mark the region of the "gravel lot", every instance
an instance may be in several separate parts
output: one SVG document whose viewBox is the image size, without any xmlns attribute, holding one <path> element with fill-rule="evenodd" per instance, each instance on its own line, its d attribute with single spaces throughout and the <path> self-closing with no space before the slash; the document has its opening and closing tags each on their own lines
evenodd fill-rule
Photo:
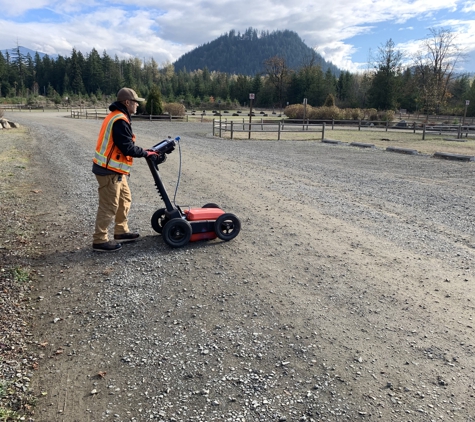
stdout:
<svg viewBox="0 0 475 422">
<path fill-rule="evenodd" d="M 211 124 L 133 122 L 138 145 L 148 147 L 169 135 L 182 137 L 182 174 L 176 204 L 198 206 L 212 201 L 241 218 L 242 233 L 232 241 L 195 242 L 180 249 L 170 249 L 150 227 L 150 217 L 161 205 L 145 160 L 136 159 L 130 181 L 133 198 L 130 227 L 141 232 L 143 239 L 111 255 L 92 252 L 92 231 L 96 209 L 96 182 L 91 172 L 91 159 L 101 121 L 74 120 L 57 113 L 7 113 L 7 117 L 31 129 L 31 161 L 21 173 L 28 199 L 17 213 L 24 212 L 31 223 L 30 252 L 21 257 L 33 276 L 28 304 L 30 337 L 28 351 L 37 364 L 26 385 L 38 397 L 31 420 L 46 422 L 65 421 L 374 421 L 475 421 L 475 336 L 474 332 L 475 294 L 474 163 L 464 163 L 344 146 L 302 141 L 232 141 L 210 137 Z M 175 189 L 179 155 L 175 151 L 160 168 L 171 197 Z"/>
</svg>

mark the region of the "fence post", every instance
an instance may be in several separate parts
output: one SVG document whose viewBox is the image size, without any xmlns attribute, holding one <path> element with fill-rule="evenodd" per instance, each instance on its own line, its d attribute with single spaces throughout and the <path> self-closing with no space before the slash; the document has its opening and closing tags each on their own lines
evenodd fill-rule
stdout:
<svg viewBox="0 0 475 422">
<path fill-rule="evenodd" d="M 261 129 L 263 132 L 263 118 L 261 118 Z"/>
<path fill-rule="evenodd" d="M 414 122 L 413 125 L 413 132 L 415 135 L 416 131 L 416 122 Z"/>
<path fill-rule="evenodd" d="M 213 119 L 212 127 L 213 127 L 212 135 L 214 138 L 215 134 L 215 119 Z"/>
<path fill-rule="evenodd" d="M 335 121 L 333 117 L 332 119 L 332 130 L 334 130 L 334 125 Z M 325 123 L 324 121 L 323 123 Z"/>
<path fill-rule="evenodd" d="M 233 139 L 233 131 L 234 133 L 233 127 L 233 123 L 235 122 L 231 121 L 231 139 Z"/>
<path fill-rule="evenodd" d="M 325 122 L 323 122 L 322 127 L 322 141 L 326 138 L 324 138 L 325 136 Z"/>
<path fill-rule="evenodd" d="M 388 132 L 389 122 L 390 121 L 386 121 L 386 132 Z"/>
<path fill-rule="evenodd" d="M 423 131 L 422 140 L 425 140 L 426 127 L 426 123 L 423 123 Z"/>
<path fill-rule="evenodd" d="M 281 123 L 282 123 L 283 126 L 283 122 L 281 122 L 279 121 L 278 124 L 278 140 L 280 140 L 281 134 Z"/>
<path fill-rule="evenodd" d="M 361 128 L 361 119 L 359 119 L 358 124 L 358 129 L 360 132 Z"/>
</svg>

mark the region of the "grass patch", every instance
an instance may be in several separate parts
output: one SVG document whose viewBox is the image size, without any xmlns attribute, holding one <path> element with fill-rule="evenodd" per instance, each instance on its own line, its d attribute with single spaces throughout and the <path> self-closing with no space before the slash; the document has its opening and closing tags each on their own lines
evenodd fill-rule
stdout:
<svg viewBox="0 0 475 422">
<path fill-rule="evenodd" d="M 456 140 L 456 134 L 444 134 L 440 135 L 432 133 L 426 133 L 425 140 L 422 140 L 422 132 L 414 133 L 411 131 L 375 129 L 364 129 L 360 131 L 353 129 L 338 129 L 332 130 L 327 126 L 325 133 L 325 139 L 329 139 L 348 143 L 355 142 L 372 144 L 379 148 L 384 149 L 390 146 L 393 147 L 412 149 L 424 154 L 432 155 L 436 152 L 442 152 L 466 155 L 475 156 L 475 139 L 471 138 L 464 138 Z M 281 132 L 281 140 L 296 140 L 321 141 L 321 132 L 301 131 L 303 132 Z M 268 140 L 277 141 L 278 132 L 262 132 L 257 131 L 251 133 L 251 140 Z M 248 132 L 234 132 L 233 139 L 248 139 Z M 230 132 L 222 130 L 222 138 L 230 138 Z"/>
<path fill-rule="evenodd" d="M 28 282 L 30 279 L 30 274 L 28 270 L 17 266 L 10 270 L 12 275 L 12 277 L 15 282 L 24 283 Z"/>
<path fill-rule="evenodd" d="M 5 408 L 0 407 L 0 421 L 3 422 L 12 421 L 10 420 L 18 419 L 18 417 L 17 413 L 11 410 L 3 409 Z"/>
<path fill-rule="evenodd" d="M 0 421 L 2 422 L 6 422 L 12 420 L 18 416 L 16 412 L 12 410 L 6 409 L 4 407 L 0 406 Z M 8 391 L 8 384 L 4 381 L 0 381 L 0 400 L 8 394 L 7 389 Z"/>
<path fill-rule="evenodd" d="M 360 142 L 373 144 L 380 148 L 386 148 L 389 146 L 413 149 L 425 154 L 432 154 L 436 152 L 441 152 L 454 153 L 466 155 L 475 155 L 475 140 L 472 138 L 464 138 L 460 140 L 455 140 L 456 135 L 426 133 L 425 140 L 422 140 L 422 133 L 415 133 L 409 132 L 376 130 L 363 130 L 359 131 L 349 130 L 328 130 L 324 133 L 326 138 L 347 142 Z"/>
</svg>

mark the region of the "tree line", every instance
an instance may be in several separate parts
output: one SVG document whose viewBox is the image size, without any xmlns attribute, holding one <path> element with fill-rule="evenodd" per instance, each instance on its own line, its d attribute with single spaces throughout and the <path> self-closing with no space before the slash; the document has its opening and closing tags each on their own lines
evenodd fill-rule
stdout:
<svg viewBox="0 0 475 422">
<path fill-rule="evenodd" d="M 0 96 L 4 102 L 19 97 L 32 105 L 43 97 L 60 104 L 66 100 L 111 101 L 122 86 L 132 87 L 144 98 L 157 89 L 165 102 L 180 102 L 190 108 L 204 108 L 218 101 L 224 108 L 237 104 L 243 106 L 249 104 L 249 93 L 255 93 L 254 107 L 284 108 L 289 104 L 302 104 L 305 98 L 308 104 L 315 107 L 322 106 L 329 97 L 334 98 L 336 105 L 341 108 L 374 108 L 378 110 L 394 110 L 405 109 L 410 113 L 419 112 L 425 114 L 464 114 L 466 101 L 470 101 L 466 116 L 475 116 L 475 86 L 469 74 L 456 74 L 456 68 L 463 58 L 463 53 L 457 45 L 455 35 L 447 29 L 430 29 L 429 37 L 422 42 L 420 51 L 409 61 L 396 49 L 393 41 L 389 40 L 379 47 L 369 69 L 361 74 L 342 70 L 337 77 L 330 69 L 323 71 L 316 55 L 308 54 L 296 70 L 290 68 L 285 59 L 277 55 L 264 60 L 263 71 L 252 76 L 210 70 L 205 66 L 201 69 L 189 72 L 184 69 L 175 72 L 174 64 L 166 63 L 160 66 L 154 59 L 144 60 L 137 58 L 121 59 L 109 56 L 105 50 L 101 56 L 95 48 L 85 55 L 74 49 L 69 57 L 59 55 L 54 59 L 46 55 L 23 55 L 19 47 L 11 53 L 0 53 Z"/>
</svg>

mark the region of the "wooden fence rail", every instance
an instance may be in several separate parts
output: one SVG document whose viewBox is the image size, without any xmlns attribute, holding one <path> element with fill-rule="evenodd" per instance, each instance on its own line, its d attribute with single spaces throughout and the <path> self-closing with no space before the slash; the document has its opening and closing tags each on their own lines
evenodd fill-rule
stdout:
<svg viewBox="0 0 475 422">
<path fill-rule="evenodd" d="M 281 133 L 303 132 L 301 131 L 316 133 L 322 133 L 321 138 L 323 141 L 325 134 L 325 123 L 319 125 L 313 124 L 306 124 L 301 126 L 303 127 L 298 129 L 291 125 L 285 125 L 284 121 L 276 121 L 272 123 L 265 123 L 262 118 L 260 123 L 254 123 L 244 122 L 244 118 L 242 123 L 233 121 L 224 121 L 213 119 L 213 136 L 217 136 L 221 137 L 223 131 L 226 132 L 230 132 L 231 139 L 234 139 L 234 134 L 237 132 L 247 132 L 250 140 L 252 132 L 256 132 L 263 133 L 261 132 L 277 133 L 277 140 L 281 140 Z M 254 126 L 257 129 L 253 129 Z"/>
<path fill-rule="evenodd" d="M 111 112 L 107 109 L 91 109 L 73 108 L 70 112 L 70 117 L 73 118 L 100 119 L 104 118 Z M 134 115 L 131 117 L 135 120 L 147 120 L 151 121 L 164 120 L 170 120 L 168 121 L 177 120 L 188 121 L 188 116 L 157 115 Z"/>
<path fill-rule="evenodd" d="M 249 123 L 242 119 L 242 121 L 213 119 L 213 135 L 221 137 L 222 132 L 230 132 L 232 140 L 235 132 L 247 132 L 249 135 L 249 140 L 251 132 L 277 132 L 280 141 L 280 134 L 284 132 L 300 132 L 304 131 L 315 132 L 313 131 L 322 132 L 322 139 L 324 139 L 326 129 L 345 128 L 343 129 L 367 130 L 402 131 L 400 132 L 410 131 L 415 134 L 417 132 L 422 134 L 422 140 L 425 140 L 427 133 L 436 133 L 440 135 L 455 135 L 456 139 L 468 138 L 469 134 L 475 136 L 475 125 L 446 125 L 442 124 L 438 125 L 413 122 L 403 126 L 397 125 L 390 126 L 387 121 L 370 122 L 350 120 L 346 121 L 328 120 L 283 120 L 266 120 L 262 119 L 258 122 Z"/>
</svg>

